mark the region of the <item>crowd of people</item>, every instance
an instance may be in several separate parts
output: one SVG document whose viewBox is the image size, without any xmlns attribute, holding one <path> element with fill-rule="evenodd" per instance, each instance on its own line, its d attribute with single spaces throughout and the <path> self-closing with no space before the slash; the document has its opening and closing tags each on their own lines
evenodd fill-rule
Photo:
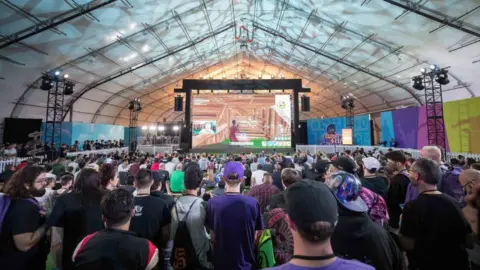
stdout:
<svg viewBox="0 0 480 270">
<path fill-rule="evenodd" d="M 50 254 L 56 269 L 262 269 L 294 270 L 377 269 L 384 270 L 423 269 L 480 269 L 480 247 L 477 235 L 480 203 L 480 165 L 476 160 L 460 157 L 444 162 L 439 147 L 428 146 L 421 149 L 421 158 L 415 159 L 405 152 L 390 150 L 384 153 L 359 149 L 342 153 L 275 153 L 199 154 L 119 152 L 108 154 L 77 155 L 70 158 L 61 157 L 49 164 L 39 164 L 39 160 L 28 161 L 20 168 L 11 168 L 0 176 L 0 269 L 46 269 L 47 258 Z"/>
</svg>

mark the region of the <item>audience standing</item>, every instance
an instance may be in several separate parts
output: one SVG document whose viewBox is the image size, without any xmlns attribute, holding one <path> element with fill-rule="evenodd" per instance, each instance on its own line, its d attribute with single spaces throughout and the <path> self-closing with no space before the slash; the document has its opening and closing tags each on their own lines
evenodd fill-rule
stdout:
<svg viewBox="0 0 480 270">
<path fill-rule="evenodd" d="M 273 196 L 281 192 L 280 191 L 280 190 L 272 184 L 272 175 L 269 173 L 265 173 L 263 177 L 263 183 L 259 185 L 252 187 L 248 194 L 250 196 L 255 198 L 259 202 L 261 211 L 263 213 L 267 211 L 267 207 L 269 202 Z"/>
<path fill-rule="evenodd" d="M 406 169 L 405 164 L 407 160 L 404 154 L 400 151 L 392 151 L 385 154 L 387 161 L 387 165 L 390 171 L 392 171 L 394 175 L 390 181 L 390 185 L 387 194 L 387 206 L 389 211 L 390 217 L 389 224 L 392 228 L 397 229 L 399 228 L 399 224 L 400 216 L 402 213 L 402 206 L 405 202 L 407 191 L 408 186 L 410 182 Z"/>
</svg>

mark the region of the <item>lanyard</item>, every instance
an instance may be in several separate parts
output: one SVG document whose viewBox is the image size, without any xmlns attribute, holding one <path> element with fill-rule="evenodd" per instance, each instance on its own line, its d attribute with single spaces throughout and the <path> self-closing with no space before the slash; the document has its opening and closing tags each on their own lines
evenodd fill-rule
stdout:
<svg viewBox="0 0 480 270">
<path fill-rule="evenodd" d="M 326 260 L 331 259 L 335 257 L 335 254 L 327 254 L 329 255 L 317 256 L 310 256 L 298 255 L 294 255 L 293 254 L 292 259 L 309 260 L 307 261 L 320 260 Z"/>
<path fill-rule="evenodd" d="M 428 192 L 435 192 L 438 190 L 426 190 L 422 192 L 418 195 L 421 195 Z"/>
</svg>

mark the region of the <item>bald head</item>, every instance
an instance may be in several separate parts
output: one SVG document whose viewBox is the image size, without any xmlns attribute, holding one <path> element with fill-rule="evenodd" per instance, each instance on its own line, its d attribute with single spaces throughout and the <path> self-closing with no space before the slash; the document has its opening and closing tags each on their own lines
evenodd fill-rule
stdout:
<svg viewBox="0 0 480 270">
<path fill-rule="evenodd" d="M 480 171 L 472 169 L 467 169 L 462 172 L 459 177 L 459 180 L 462 186 L 464 186 L 467 188 L 467 192 L 468 194 L 471 188 L 471 186 L 476 185 L 480 183 Z"/>
<path fill-rule="evenodd" d="M 440 148 L 436 146 L 424 146 L 421 151 L 421 156 L 424 158 L 430 159 L 438 163 L 440 163 L 442 158 L 442 156 Z"/>
</svg>

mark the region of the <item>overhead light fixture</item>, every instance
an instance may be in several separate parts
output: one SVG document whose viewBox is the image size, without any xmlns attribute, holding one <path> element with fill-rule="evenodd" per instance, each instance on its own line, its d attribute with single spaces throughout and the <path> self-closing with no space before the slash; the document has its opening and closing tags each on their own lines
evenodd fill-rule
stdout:
<svg viewBox="0 0 480 270">
<path fill-rule="evenodd" d="M 164 131 L 165 129 L 165 127 L 163 126 L 158 126 L 158 130 L 160 131 Z"/>
<path fill-rule="evenodd" d="M 423 78 L 421 76 L 417 76 L 412 78 L 412 87 L 417 90 L 421 90 L 425 89 L 425 86 L 423 84 Z"/>
<path fill-rule="evenodd" d="M 285 79 L 285 75 L 283 73 L 281 76 L 281 79 Z"/>
<path fill-rule="evenodd" d="M 73 92 L 73 86 L 74 88 L 75 84 L 71 82 L 66 82 L 64 88 L 64 95 L 69 95 L 73 94 L 74 90 Z"/>
<path fill-rule="evenodd" d="M 56 70 L 58 71 L 55 71 L 54 75 L 55 73 L 55 76 L 59 76 L 60 75 L 60 71 Z"/>
<path fill-rule="evenodd" d="M 64 77 L 66 80 L 69 76 L 69 74 L 65 74 Z"/>
<path fill-rule="evenodd" d="M 173 126 L 173 130 L 176 131 L 178 131 L 179 130 L 179 126 Z"/>
<path fill-rule="evenodd" d="M 424 68 L 422 68 L 420 69 L 421 73 L 425 73 L 426 71 L 426 69 Z"/>
<path fill-rule="evenodd" d="M 262 74 L 258 74 L 258 79 L 262 79 Z"/>
<path fill-rule="evenodd" d="M 435 70 L 439 67 L 437 65 L 433 64 L 431 65 L 430 66 L 430 67 L 431 70 Z"/>
<path fill-rule="evenodd" d="M 48 76 L 46 75 L 42 77 L 42 82 L 40 88 L 41 89 L 46 91 L 50 90 L 53 86 L 53 82 L 51 78 Z"/>
<path fill-rule="evenodd" d="M 451 81 L 449 81 L 447 73 L 448 73 L 448 70 L 443 69 L 441 70 L 440 70 L 436 76 L 435 81 L 440 84 L 443 85 L 445 85 L 449 83 Z"/>
<path fill-rule="evenodd" d="M 156 127 L 152 125 L 152 126 L 149 127 L 150 131 L 155 131 L 156 129 Z"/>
<path fill-rule="evenodd" d="M 147 130 L 147 126 L 142 126 L 142 130 Z"/>
</svg>

